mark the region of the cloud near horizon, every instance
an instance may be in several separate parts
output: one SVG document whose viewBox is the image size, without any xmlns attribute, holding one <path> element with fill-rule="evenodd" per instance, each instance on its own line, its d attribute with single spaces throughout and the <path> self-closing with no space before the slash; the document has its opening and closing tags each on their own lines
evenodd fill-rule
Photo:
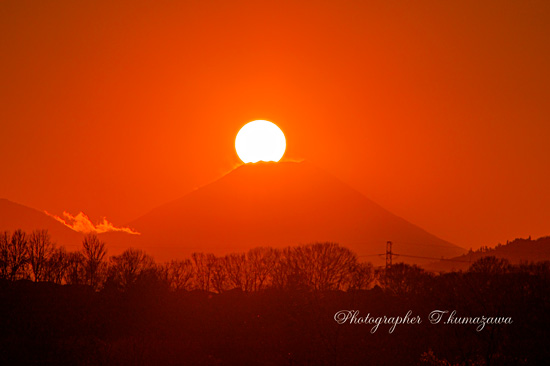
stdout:
<svg viewBox="0 0 550 366">
<path fill-rule="evenodd" d="M 66 226 L 75 231 L 83 233 L 97 233 L 97 234 L 109 232 L 123 232 L 134 235 L 140 235 L 140 233 L 127 227 L 116 227 L 104 217 L 102 222 L 95 225 L 93 224 L 87 215 L 82 212 L 79 213 L 75 216 L 65 211 L 63 212 L 62 217 L 46 212 L 45 213 Z"/>
</svg>

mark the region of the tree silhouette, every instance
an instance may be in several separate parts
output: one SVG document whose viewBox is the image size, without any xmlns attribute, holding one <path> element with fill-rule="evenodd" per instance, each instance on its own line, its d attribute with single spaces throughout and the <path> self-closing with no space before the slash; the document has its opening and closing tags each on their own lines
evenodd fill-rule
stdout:
<svg viewBox="0 0 550 366">
<path fill-rule="evenodd" d="M 230 285 L 231 287 L 228 277 L 228 273 L 227 268 L 228 270 L 227 261 L 227 256 L 219 258 L 215 257 L 212 267 L 212 270 L 210 279 L 213 290 L 217 292 L 217 293 L 221 293 L 229 289 Z"/>
<path fill-rule="evenodd" d="M 69 266 L 69 254 L 66 252 L 64 246 L 59 248 L 54 248 L 48 260 L 46 261 L 44 269 L 44 275 L 43 280 L 51 282 L 61 284 L 67 270 Z"/>
<path fill-rule="evenodd" d="M 274 265 L 271 272 L 272 287 L 279 290 L 296 289 L 305 289 L 307 286 L 305 282 L 305 277 L 300 273 L 294 258 L 294 250 L 291 248 L 286 248 L 282 250 L 276 249 L 274 251 Z"/>
<path fill-rule="evenodd" d="M 191 290 L 193 286 L 194 276 L 194 270 L 193 265 L 189 259 L 183 260 L 173 260 L 166 264 L 165 266 L 167 274 L 167 277 L 170 287 L 175 290 Z"/>
<path fill-rule="evenodd" d="M 195 277 L 195 281 L 196 289 L 206 291 L 210 291 L 211 285 L 211 281 L 214 268 L 216 261 L 216 257 L 212 254 L 196 253 L 192 253 L 192 259 L 194 266 Z"/>
<path fill-rule="evenodd" d="M 313 290 L 333 290 L 342 289 L 345 284 L 350 282 L 351 272 L 357 264 L 357 258 L 355 254 L 348 249 L 341 247 L 335 243 L 328 242 L 324 243 L 318 243 L 300 246 L 291 249 L 288 256 L 290 265 L 293 273 L 302 276 L 304 284 L 309 288 Z"/>
<path fill-rule="evenodd" d="M 329 242 L 325 243 L 318 243 L 311 245 L 305 247 L 309 249 L 309 254 L 311 258 L 310 262 L 313 266 L 313 288 L 319 290 L 332 290 L 343 289 L 344 285 L 349 282 L 352 271 L 357 266 L 357 257 L 352 251 L 347 248 L 341 247 L 336 243 Z"/>
<path fill-rule="evenodd" d="M 251 275 L 251 291 L 258 291 L 263 289 L 269 285 L 268 281 L 270 277 L 272 269 L 275 266 L 276 258 L 275 250 L 273 248 L 260 247 L 254 248 L 248 251 L 246 256 L 248 263 L 248 269 Z"/>
<path fill-rule="evenodd" d="M 416 265 L 410 265 L 403 263 L 396 263 L 390 267 L 387 271 L 381 272 L 384 277 L 381 283 L 384 283 L 386 288 L 397 295 L 417 294 L 423 290 L 425 286 L 429 285 L 429 281 L 432 277 L 432 275 Z"/>
<path fill-rule="evenodd" d="M 506 273 L 510 271 L 511 266 L 508 260 L 501 258 L 497 258 L 494 256 L 488 256 L 479 259 L 473 263 L 470 267 L 469 271 L 473 273 L 485 274 L 492 275 L 498 274 L 502 274 Z"/>
<path fill-rule="evenodd" d="M 86 261 L 84 255 L 80 252 L 72 252 L 67 254 L 66 261 L 66 269 L 64 275 L 64 279 L 67 284 L 78 285 L 87 284 L 87 276 Z"/>
<path fill-rule="evenodd" d="M 135 284 L 141 276 L 147 272 L 154 271 L 156 267 L 153 258 L 141 250 L 131 248 L 126 250 L 120 255 L 111 257 L 110 260 L 111 263 L 108 270 L 108 280 L 115 284 L 117 286 L 122 289 L 127 289 Z"/>
<path fill-rule="evenodd" d="M 349 289 L 356 290 L 364 290 L 369 288 L 375 279 L 375 275 L 373 265 L 370 263 L 357 263 L 355 267 L 351 271 L 351 275 Z"/>
<path fill-rule="evenodd" d="M 34 277 L 34 281 L 38 282 L 44 279 L 45 271 L 47 269 L 47 265 L 54 251 L 54 244 L 50 241 L 50 236 L 47 230 L 35 230 L 29 235 L 28 244 L 28 257 L 30 266 Z"/>
<path fill-rule="evenodd" d="M 222 258 L 220 262 L 226 274 L 229 287 L 233 288 L 237 288 L 246 291 L 250 291 L 252 286 L 252 281 L 251 274 L 249 270 L 246 256 L 243 254 L 231 254 Z"/>
<path fill-rule="evenodd" d="M 9 256 L 11 235 L 8 231 L 0 232 L 0 279 L 8 279 L 9 271 Z"/>
<path fill-rule="evenodd" d="M 105 247 L 105 243 L 99 240 L 96 234 L 87 234 L 83 240 L 83 246 L 82 253 L 84 256 L 84 262 L 86 277 L 86 283 L 90 285 L 96 290 L 100 284 L 100 277 L 103 261 L 104 258 L 107 252 Z"/>
<path fill-rule="evenodd" d="M 7 278 L 14 280 L 27 277 L 26 268 L 28 264 L 28 240 L 25 232 L 19 229 L 12 234 L 10 239 L 6 246 L 7 272 Z M 8 239 L 5 235 L 3 240 Z"/>
</svg>

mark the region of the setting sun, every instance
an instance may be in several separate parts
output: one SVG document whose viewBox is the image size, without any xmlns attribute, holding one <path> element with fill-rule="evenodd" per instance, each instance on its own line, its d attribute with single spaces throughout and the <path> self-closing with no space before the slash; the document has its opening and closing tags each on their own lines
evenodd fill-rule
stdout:
<svg viewBox="0 0 550 366">
<path fill-rule="evenodd" d="M 278 126 L 271 122 L 263 120 L 257 120 L 248 123 L 239 130 L 235 142 L 236 151 L 240 159 L 245 163 L 254 163 L 260 161 L 268 162 L 269 161 L 279 161 L 284 154 L 286 147 L 286 140 L 282 131 Z"/>
</svg>

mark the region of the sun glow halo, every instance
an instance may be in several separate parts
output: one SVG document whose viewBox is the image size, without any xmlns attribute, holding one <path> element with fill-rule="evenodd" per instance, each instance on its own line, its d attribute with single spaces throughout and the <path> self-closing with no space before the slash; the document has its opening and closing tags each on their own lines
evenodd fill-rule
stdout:
<svg viewBox="0 0 550 366">
<path fill-rule="evenodd" d="M 284 154 L 286 147 L 286 140 L 282 131 L 278 126 L 271 122 L 263 120 L 255 120 L 244 125 L 237 134 L 235 142 L 235 148 L 240 159 L 245 163 L 255 163 L 261 161 L 267 162 L 272 161 L 278 162 Z"/>
</svg>

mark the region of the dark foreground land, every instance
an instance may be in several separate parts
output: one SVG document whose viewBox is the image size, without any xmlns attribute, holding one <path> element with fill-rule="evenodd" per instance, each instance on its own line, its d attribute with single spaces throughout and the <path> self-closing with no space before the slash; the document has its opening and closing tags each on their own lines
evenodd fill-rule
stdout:
<svg viewBox="0 0 550 366">
<path fill-rule="evenodd" d="M 0 365 L 367 365 L 543 365 L 550 356 L 550 275 L 548 263 L 511 268 L 503 272 L 493 268 L 475 272 L 453 273 L 436 276 L 412 276 L 396 277 L 384 288 L 377 286 L 370 290 L 328 291 L 313 291 L 299 288 L 280 290 L 268 289 L 255 292 L 236 290 L 214 293 L 202 291 L 175 291 L 155 281 L 143 281 L 123 290 L 107 286 L 98 292 L 86 285 L 62 285 L 24 280 L 0 282 Z M 372 334 L 372 325 L 337 324 L 333 316 L 340 310 L 360 310 L 360 316 L 404 316 L 410 309 L 413 316 L 420 316 L 422 324 L 398 325 L 392 334 L 388 333 L 390 326 L 383 324 Z M 512 317 L 513 323 L 509 325 L 487 325 L 478 333 L 475 325 L 453 324 L 429 324 L 428 315 L 433 310 L 456 310 L 458 316 L 477 317 L 486 316 Z"/>
</svg>

